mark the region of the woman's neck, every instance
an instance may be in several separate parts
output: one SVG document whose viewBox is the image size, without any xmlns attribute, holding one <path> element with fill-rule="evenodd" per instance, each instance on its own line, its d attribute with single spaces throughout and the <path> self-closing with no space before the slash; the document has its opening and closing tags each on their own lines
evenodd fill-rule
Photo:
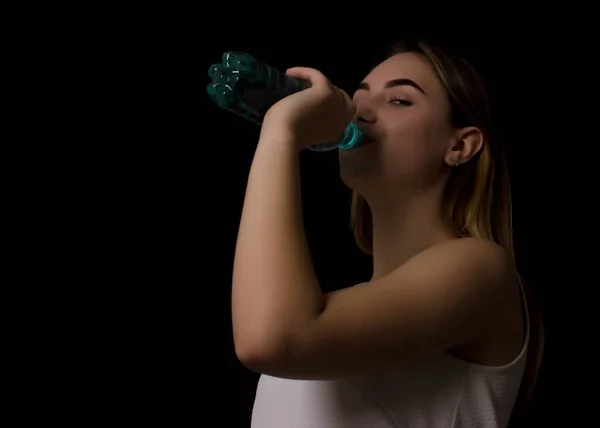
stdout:
<svg viewBox="0 0 600 428">
<path fill-rule="evenodd" d="M 373 280 L 376 280 L 390 273 L 418 253 L 431 246 L 454 238 L 455 236 L 442 219 L 441 207 L 443 192 L 443 188 L 435 188 L 425 192 L 420 192 L 416 195 L 401 197 L 394 195 L 381 195 L 366 199 L 371 209 L 373 221 Z"/>
</svg>

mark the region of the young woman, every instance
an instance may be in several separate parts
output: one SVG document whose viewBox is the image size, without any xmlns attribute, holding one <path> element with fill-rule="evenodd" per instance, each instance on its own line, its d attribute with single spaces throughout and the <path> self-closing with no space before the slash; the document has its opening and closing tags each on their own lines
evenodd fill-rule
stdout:
<svg viewBox="0 0 600 428">
<path fill-rule="evenodd" d="M 239 359 L 250 369 L 261 373 L 251 422 L 255 428 L 450 427 L 506 427 L 517 402 L 528 397 L 542 356 L 535 307 L 516 273 L 512 248 L 509 180 L 501 146 L 491 137 L 488 101 L 478 76 L 469 65 L 424 42 L 399 43 L 388 58 L 371 71 L 351 99 L 316 69 L 292 68 L 287 74 L 312 81 L 312 87 L 283 99 L 269 110 L 264 122 L 250 174 L 238 238 L 234 267 L 232 305 L 235 348 Z M 299 149 L 336 139 L 351 119 L 356 121 L 367 137 L 359 149 L 340 152 L 342 181 L 353 190 L 352 221 L 358 246 L 373 255 L 373 275 L 370 282 L 324 295 L 314 272 L 303 229 L 299 169 Z"/>
</svg>

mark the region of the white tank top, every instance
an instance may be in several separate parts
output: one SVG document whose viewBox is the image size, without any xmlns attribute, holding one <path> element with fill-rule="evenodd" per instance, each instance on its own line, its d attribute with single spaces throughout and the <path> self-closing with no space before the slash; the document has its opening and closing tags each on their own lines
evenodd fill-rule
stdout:
<svg viewBox="0 0 600 428">
<path fill-rule="evenodd" d="M 258 384 L 252 416 L 251 428 L 468 428 L 505 428 L 508 424 L 523 376 L 529 339 L 529 316 L 522 291 L 526 325 L 526 337 L 519 355 L 509 364 L 497 367 L 485 366 L 465 361 L 450 354 L 443 354 L 425 361 L 396 368 L 385 373 L 332 381 L 309 381 L 285 379 L 262 375 Z"/>
</svg>

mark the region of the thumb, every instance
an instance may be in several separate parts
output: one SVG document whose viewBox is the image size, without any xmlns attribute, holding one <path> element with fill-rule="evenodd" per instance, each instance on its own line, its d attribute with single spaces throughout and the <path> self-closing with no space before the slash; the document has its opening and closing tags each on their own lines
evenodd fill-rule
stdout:
<svg viewBox="0 0 600 428">
<path fill-rule="evenodd" d="M 286 70 L 286 74 L 292 77 L 296 78 L 310 81 L 313 86 L 322 85 L 326 85 L 330 84 L 330 83 L 326 76 L 316 69 L 305 67 L 293 67 Z"/>
</svg>

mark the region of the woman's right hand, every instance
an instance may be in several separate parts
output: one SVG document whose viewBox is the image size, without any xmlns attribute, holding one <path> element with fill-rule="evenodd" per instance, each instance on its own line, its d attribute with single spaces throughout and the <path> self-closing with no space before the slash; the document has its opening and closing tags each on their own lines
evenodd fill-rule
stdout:
<svg viewBox="0 0 600 428">
<path fill-rule="evenodd" d="M 299 149 L 333 141 L 339 138 L 354 116 L 356 109 L 350 97 L 342 90 L 334 86 L 320 71 L 310 68 L 296 67 L 287 70 L 286 74 L 292 77 L 306 80 L 311 83 L 311 87 L 288 96 L 273 105 L 266 114 L 261 129 L 261 139 L 278 139 L 287 138 Z"/>
</svg>

